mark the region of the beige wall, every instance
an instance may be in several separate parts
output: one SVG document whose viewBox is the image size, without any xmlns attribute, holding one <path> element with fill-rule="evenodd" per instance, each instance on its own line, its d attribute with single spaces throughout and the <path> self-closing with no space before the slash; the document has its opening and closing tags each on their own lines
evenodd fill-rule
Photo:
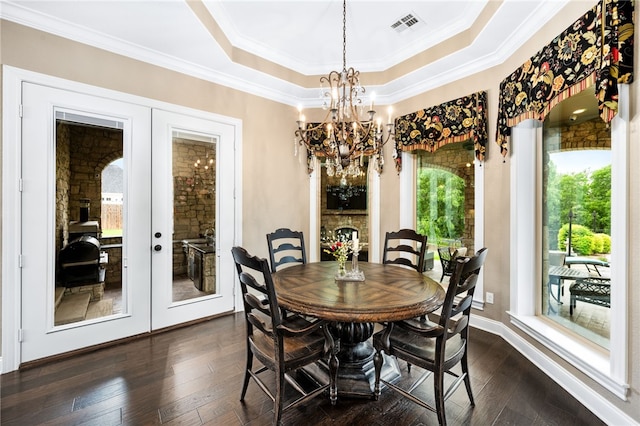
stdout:
<svg viewBox="0 0 640 426">
<path fill-rule="evenodd" d="M 256 255 L 267 256 L 265 233 L 279 227 L 288 226 L 308 232 L 309 202 L 306 165 L 293 156 L 293 133 L 297 109 L 258 97 L 90 47 L 55 36 L 27 28 L 11 22 L 2 21 L 1 32 L 2 64 L 175 104 L 242 119 L 242 151 L 244 216 L 243 221 L 244 246 Z M 292 166 L 281 167 L 284 161 Z"/>
<path fill-rule="evenodd" d="M 265 233 L 284 226 L 309 233 L 309 186 L 304 159 L 293 158 L 293 134 L 296 112 L 294 108 L 136 61 L 7 22 L 2 22 L 0 51 L 2 63 L 29 70 L 241 119 L 243 123 L 242 151 L 243 183 L 242 193 L 243 211 L 242 224 L 243 244 L 250 252 L 267 257 Z M 504 161 L 495 142 L 499 82 L 579 17 L 590 6 L 583 2 L 574 1 L 503 64 L 465 79 L 416 96 L 394 106 L 395 114 L 401 115 L 481 90 L 488 90 L 489 136 L 487 159 L 483 165 L 485 178 L 484 223 L 485 246 L 491 248 L 484 274 L 484 289 L 495 294 L 495 303 L 473 314 L 497 321 L 521 335 L 509 322 L 509 261 L 511 249 L 509 245 L 510 159 Z M 527 336 L 521 336 L 586 383 L 631 417 L 640 420 L 640 366 L 630 362 L 630 400 L 623 402 Z M 381 180 L 382 199 L 380 232 L 399 227 L 399 177 L 393 164 L 391 147 L 389 143 L 385 148 L 386 164 Z M 630 187 L 630 218 L 629 254 L 640 253 L 640 170 L 631 166 Z M 629 303 L 629 360 L 640 360 L 640 311 L 635 303 Z M 638 84 L 632 84 L 632 124 L 630 164 L 640 164 L 638 101 L 640 97 Z M 639 262 L 629 262 L 630 283 L 629 298 L 632 302 L 640 300 L 638 280 L 640 266 Z M 308 116 L 313 120 L 313 111 Z"/>
</svg>

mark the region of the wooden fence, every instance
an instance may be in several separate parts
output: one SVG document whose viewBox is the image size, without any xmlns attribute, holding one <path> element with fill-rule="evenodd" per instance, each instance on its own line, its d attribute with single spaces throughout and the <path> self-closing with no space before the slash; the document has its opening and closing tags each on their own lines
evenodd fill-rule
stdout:
<svg viewBox="0 0 640 426">
<path fill-rule="evenodd" d="M 102 204 L 101 209 L 101 226 L 102 230 L 115 230 L 122 229 L 123 206 L 120 204 Z"/>
</svg>

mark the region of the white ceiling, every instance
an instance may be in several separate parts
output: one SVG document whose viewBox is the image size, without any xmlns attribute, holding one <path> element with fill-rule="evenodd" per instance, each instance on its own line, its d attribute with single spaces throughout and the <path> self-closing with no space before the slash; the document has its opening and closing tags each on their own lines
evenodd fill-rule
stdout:
<svg viewBox="0 0 640 426">
<path fill-rule="evenodd" d="M 236 52 L 245 51 L 259 58 L 256 63 L 266 60 L 299 74 L 319 76 L 342 67 L 342 0 L 290 0 L 286 1 L 246 0 L 196 0 L 188 2 L 180 0 L 94 0 L 90 1 L 52 0 L 0 0 L 0 17 L 120 54 L 292 105 L 314 106 L 319 104 L 317 87 L 304 87 L 265 70 L 270 67 L 249 67 L 234 59 Z M 417 60 L 406 74 L 372 87 L 362 80 L 369 92 L 375 91 L 378 104 L 391 104 L 502 62 L 524 43 L 527 37 L 561 10 L 570 0 L 505 0 L 489 4 L 489 0 L 392 1 L 372 0 L 349 0 L 347 6 L 347 67 L 352 66 L 363 73 L 382 72 L 432 47 L 440 45 L 446 53 L 423 63 Z M 495 9 L 475 38 L 458 51 L 447 47 L 447 40 L 478 23 L 483 9 Z M 392 29 L 391 24 L 412 13 L 420 22 L 401 32 Z M 222 37 L 211 30 L 211 20 L 225 33 Z"/>
</svg>

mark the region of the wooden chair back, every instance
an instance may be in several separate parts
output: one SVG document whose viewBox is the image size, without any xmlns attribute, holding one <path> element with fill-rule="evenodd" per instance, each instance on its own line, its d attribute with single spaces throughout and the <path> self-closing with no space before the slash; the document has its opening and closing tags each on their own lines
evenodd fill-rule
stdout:
<svg viewBox="0 0 640 426">
<path fill-rule="evenodd" d="M 488 248 L 483 248 L 471 257 L 467 257 L 459 256 L 453 260 L 454 270 L 452 274 L 441 311 L 439 325 L 443 327 L 442 344 L 451 337 L 456 334 L 461 334 L 466 341 L 473 297 L 478 277 L 481 269 L 484 263 L 488 252 Z M 450 328 L 451 319 L 459 315 L 462 316 L 455 320 L 455 328 Z M 439 356 L 444 357 L 444 346 Z"/>
<path fill-rule="evenodd" d="M 276 272 L 284 267 L 300 264 L 305 264 L 307 260 L 303 233 L 299 231 L 293 231 L 287 228 L 280 228 L 273 232 L 266 235 L 267 239 L 269 251 L 271 267 L 271 272 Z"/>
<path fill-rule="evenodd" d="M 424 272 L 424 263 L 427 246 L 427 236 L 422 235 L 411 229 L 401 229 L 397 232 L 386 232 L 383 255 L 383 264 L 390 264 L 403 265 L 415 269 L 420 273 Z"/>
<path fill-rule="evenodd" d="M 281 324 L 282 320 L 278 306 L 270 269 L 267 260 L 252 256 L 242 247 L 233 247 L 232 254 L 235 262 L 243 297 L 244 310 L 247 321 L 247 335 L 249 339 L 253 339 L 255 327 L 270 338 L 276 340 L 277 336 L 272 333 Z"/>
</svg>

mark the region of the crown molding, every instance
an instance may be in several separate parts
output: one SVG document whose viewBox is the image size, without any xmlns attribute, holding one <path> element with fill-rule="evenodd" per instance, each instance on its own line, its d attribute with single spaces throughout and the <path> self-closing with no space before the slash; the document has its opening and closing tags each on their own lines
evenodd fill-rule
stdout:
<svg viewBox="0 0 640 426">
<path fill-rule="evenodd" d="M 212 38 L 211 43 L 210 63 L 215 63 L 215 67 L 197 63 L 140 46 L 118 38 L 108 36 L 86 27 L 36 12 L 19 4 L 4 1 L 0 10 L 0 18 L 147 63 L 292 106 L 319 107 L 322 103 L 318 95 L 318 87 L 306 88 L 257 70 L 233 62 Z M 562 0 L 538 3 L 516 27 L 513 23 L 513 8 L 524 7 L 521 2 L 505 0 L 473 42 L 464 48 L 408 73 L 396 79 L 369 89 L 375 90 L 379 104 L 397 103 L 433 89 L 456 81 L 503 63 L 539 29 L 559 12 L 570 0 Z M 501 36 L 506 24 L 513 28 L 509 37 Z M 498 45 L 494 44 L 496 39 L 503 42 Z"/>
</svg>

